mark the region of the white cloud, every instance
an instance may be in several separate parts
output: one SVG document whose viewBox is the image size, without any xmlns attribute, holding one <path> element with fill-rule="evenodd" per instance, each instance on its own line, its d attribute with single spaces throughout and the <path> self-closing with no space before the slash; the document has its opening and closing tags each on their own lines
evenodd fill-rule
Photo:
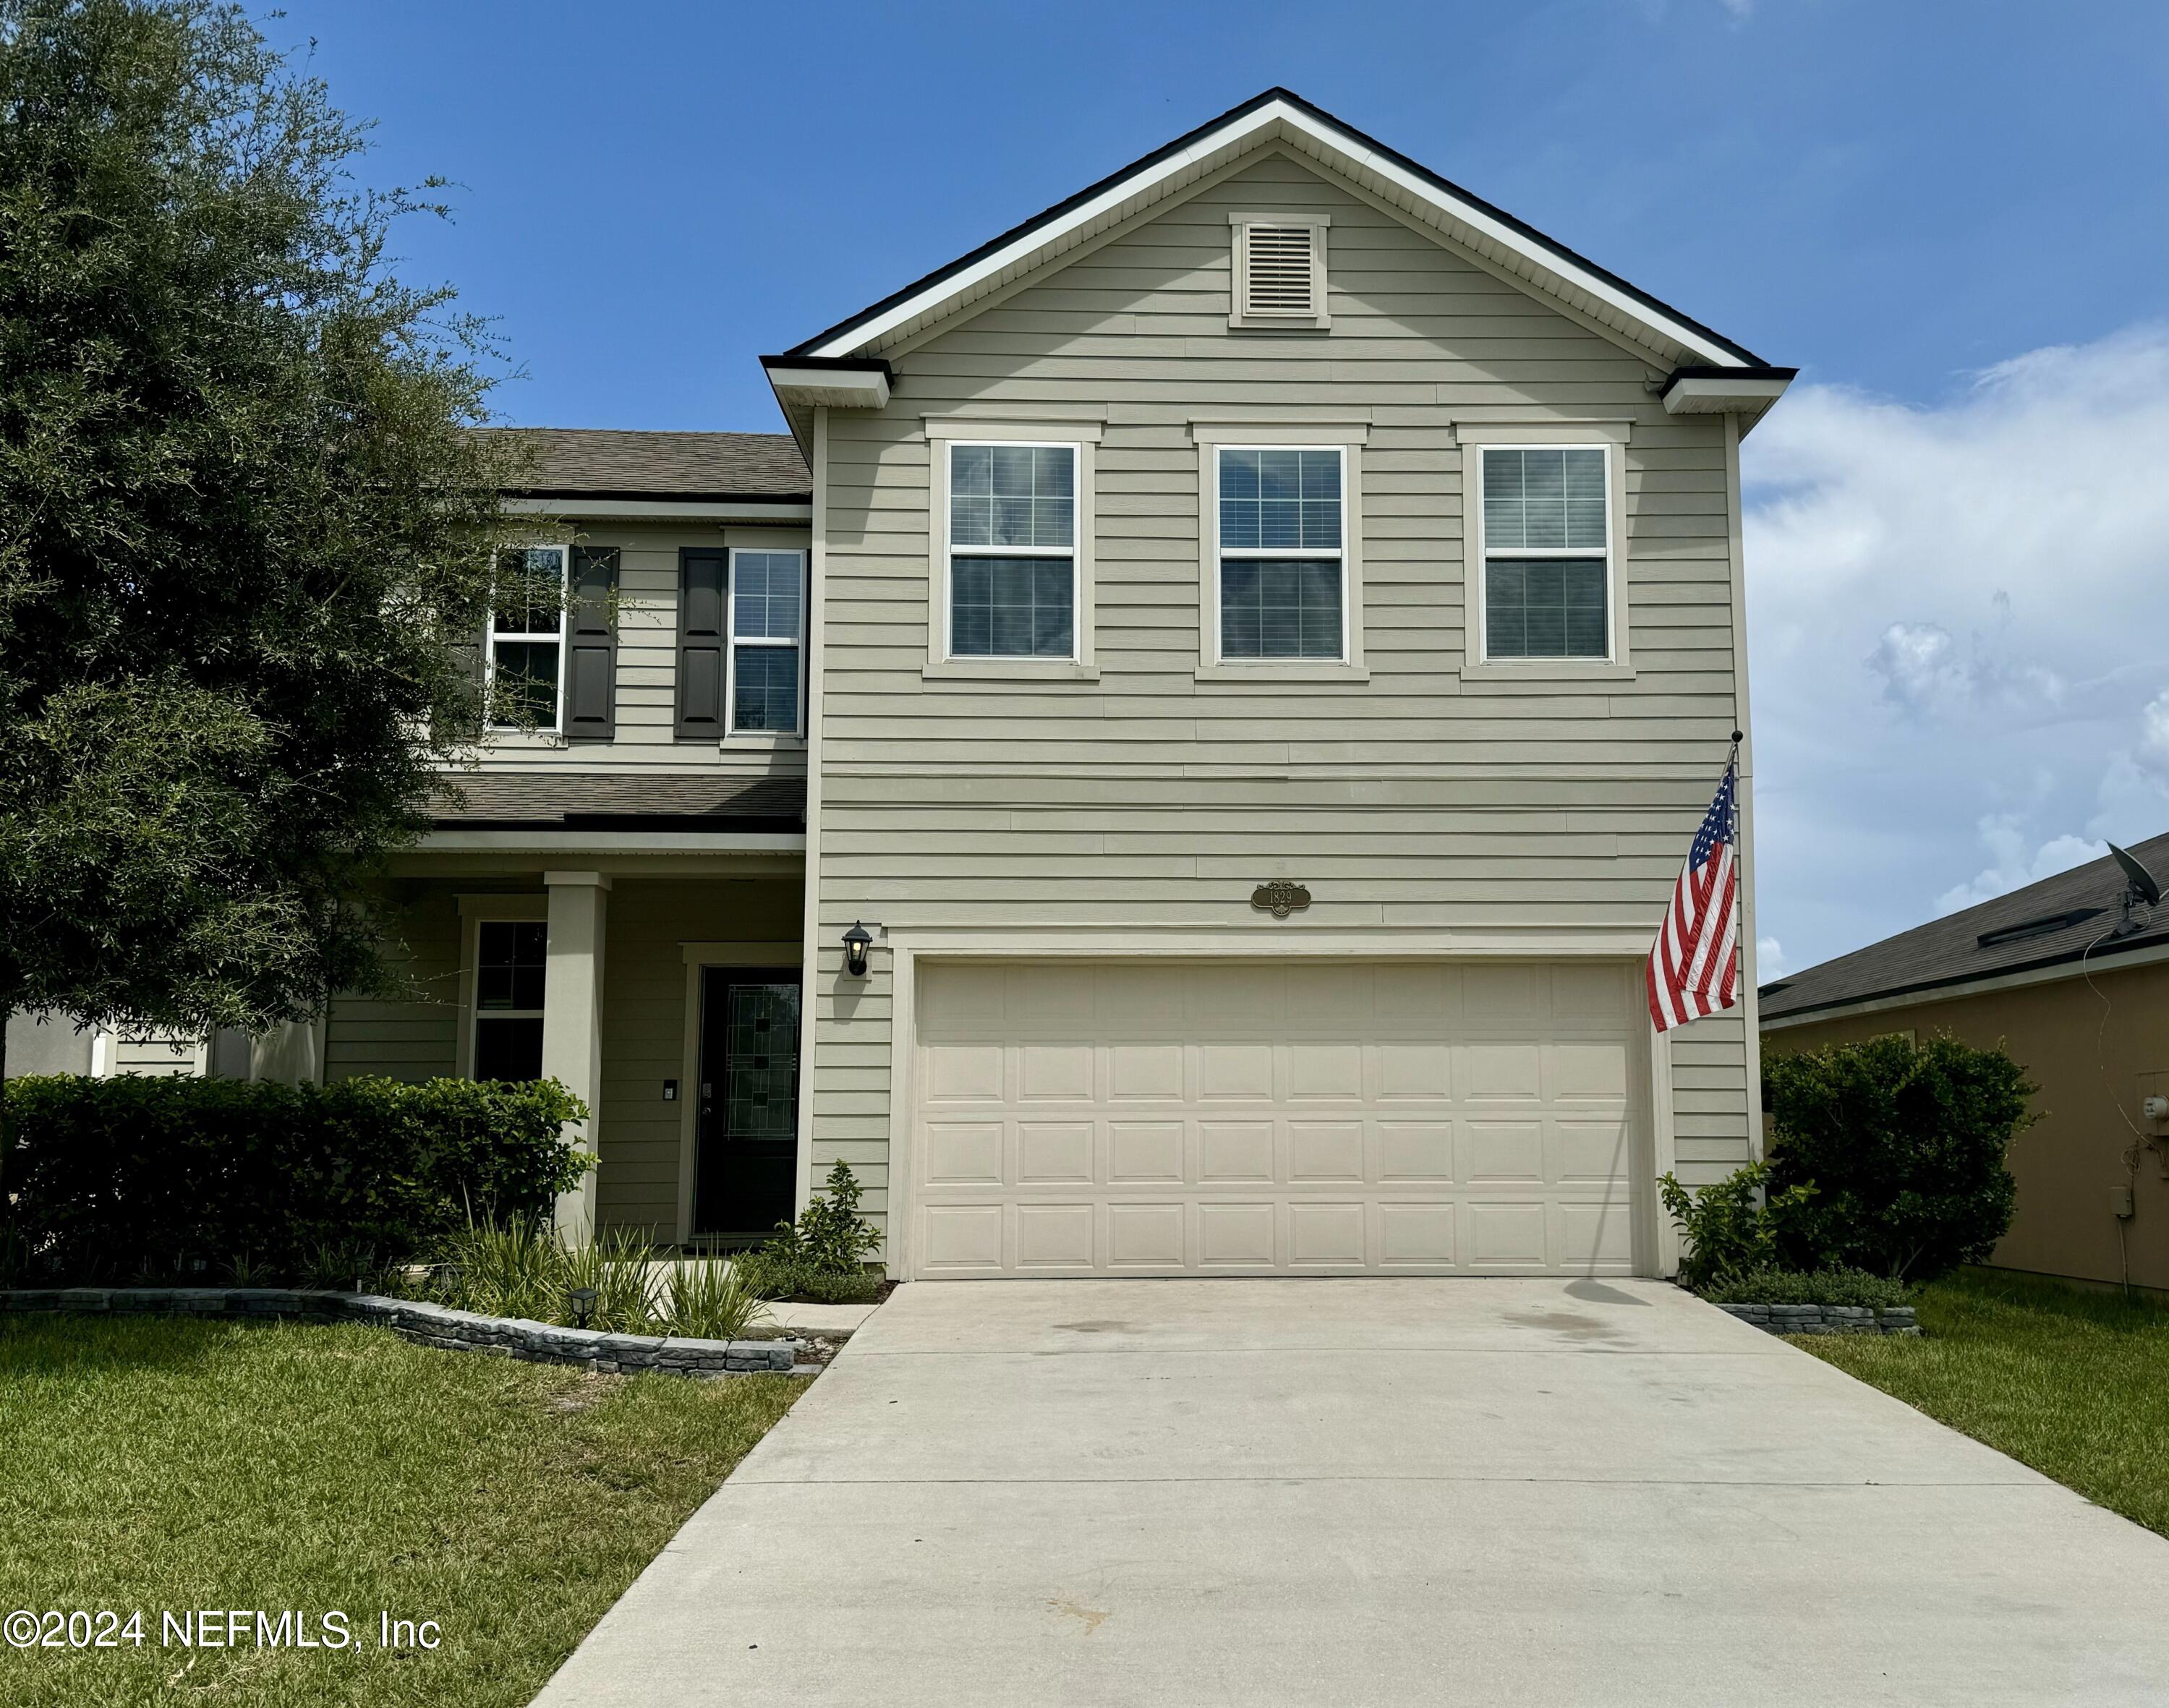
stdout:
<svg viewBox="0 0 2169 1708">
<path fill-rule="evenodd" d="M 1779 940 L 1776 937 L 1762 936 L 1756 939 L 1756 976 L 1757 982 L 1767 983 L 1782 977 L 1792 968 Z"/>
<path fill-rule="evenodd" d="M 2169 829 L 2169 328 L 2142 328 L 2091 345 L 2038 350 L 1996 365 L 1938 407 L 1913 407 L 1837 386 L 1799 386 L 1745 444 L 1750 618 L 1757 748 L 1758 928 L 1793 945 L 1795 965 L 1813 962 L 2098 855 L 2104 838 L 2124 843 Z"/>
<path fill-rule="evenodd" d="M 2032 842 L 2016 815 L 1996 814 L 1983 817 L 1977 825 L 1980 840 L 1991 854 L 1991 864 L 1968 881 L 1953 886 L 1937 898 L 1934 911 L 1937 917 L 1962 910 L 2108 854 L 2107 843 L 2065 833 L 2035 846 L 2030 854 L 2026 851 Z"/>
</svg>

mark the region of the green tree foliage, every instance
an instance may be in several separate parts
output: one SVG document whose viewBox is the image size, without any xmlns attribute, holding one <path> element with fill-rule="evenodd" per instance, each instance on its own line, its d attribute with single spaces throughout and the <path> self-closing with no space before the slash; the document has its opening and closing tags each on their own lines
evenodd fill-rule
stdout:
<svg viewBox="0 0 2169 1708">
<path fill-rule="evenodd" d="M 471 659 L 489 608 L 491 563 L 509 538 L 498 498 L 525 453 L 517 434 L 477 434 L 496 359 L 481 326 L 456 311 L 449 289 L 410 289 L 391 274 L 386 243 L 402 215 L 444 212 L 417 194 L 356 187 L 366 130 L 333 108 L 321 83 L 295 75 L 236 8 L 201 0 L 0 0 L 0 1012 L 50 1006 L 86 1023 L 134 1020 L 194 1030 L 307 1017 L 333 989 L 379 982 L 375 939 L 352 897 L 386 853 L 418 833 L 435 772 L 476 737 L 481 715 Z"/>
<path fill-rule="evenodd" d="M 1811 1184 L 1815 1195 L 1789 1216 L 1781 1241 L 1783 1260 L 1799 1268 L 1852 1267 L 1914 1281 L 1932 1280 L 1958 1265 L 1985 1259 L 2011 1224 L 2017 1187 L 2005 1162 L 2012 1141 L 2035 1119 L 2028 1101 L 2037 1088 L 2003 1050 L 1975 1048 L 1944 1035 L 1918 1045 L 1904 1035 L 1764 1059 L 1764 1103 L 1773 1128 L 1768 1183 L 1774 1192 Z"/>
</svg>

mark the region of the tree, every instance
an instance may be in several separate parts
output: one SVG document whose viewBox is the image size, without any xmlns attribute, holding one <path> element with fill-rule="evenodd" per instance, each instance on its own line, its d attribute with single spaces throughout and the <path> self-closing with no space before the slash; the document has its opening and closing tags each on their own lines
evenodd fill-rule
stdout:
<svg viewBox="0 0 2169 1708">
<path fill-rule="evenodd" d="M 484 326 L 457 311 L 450 288 L 412 289 L 392 276 L 386 246 L 397 221 L 446 210 L 419 191 L 369 191 L 353 178 L 368 130 L 334 109 L 320 82 L 294 72 L 236 7 L 203 0 L 0 0 L 0 1013 L 52 1007 L 89 1024 L 126 1019 L 191 1030 L 310 1018 L 333 990 L 382 984 L 376 938 L 357 894 L 386 854 L 419 834 L 436 778 L 477 736 L 481 710 L 472 656 L 488 612 L 493 563 L 513 538 L 498 503 L 526 453 L 517 434 L 477 433 L 498 364 Z"/>
<path fill-rule="evenodd" d="M 1930 1281 L 1958 1264 L 1985 1260 L 2010 1226 L 2017 1191 L 2006 1160 L 2012 1140 L 2038 1117 L 2028 1107 L 2036 1088 L 2010 1055 L 1939 1035 L 1918 1046 L 1909 1035 L 1893 1035 L 1764 1060 L 1764 1101 L 1774 1131 L 1768 1180 L 1773 1194 L 1807 1184 L 1814 1196 L 1788 1210 L 1780 1242 L 1788 1262 L 1805 1269 L 1842 1264 L 1905 1280 Z"/>
</svg>

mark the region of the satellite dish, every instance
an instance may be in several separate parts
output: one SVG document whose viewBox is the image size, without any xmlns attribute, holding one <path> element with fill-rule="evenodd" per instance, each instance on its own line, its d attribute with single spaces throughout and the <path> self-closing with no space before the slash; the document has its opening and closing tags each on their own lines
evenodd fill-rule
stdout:
<svg viewBox="0 0 2169 1708">
<path fill-rule="evenodd" d="M 2161 890 L 2145 866 L 2134 855 L 2111 843 L 2108 847 L 2127 878 L 2129 894 L 2133 900 L 2143 902 L 2150 907 L 2161 902 Z"/>
</svg>

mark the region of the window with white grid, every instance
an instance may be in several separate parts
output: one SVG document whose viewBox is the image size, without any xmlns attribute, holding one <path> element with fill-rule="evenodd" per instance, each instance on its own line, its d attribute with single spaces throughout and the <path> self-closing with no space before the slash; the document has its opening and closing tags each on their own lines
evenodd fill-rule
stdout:
<svg viewBox="0 0 2169 1708">
<path fill-rule="evenodd" d="M 1486 660 L 1607 660 L 1612 654 L 1610 452 L 1602 446 L 1519 445 L 1481 447 L 1482 552 L 1484 656 Z"/>
<path fill-rule="evenodd" d="M 1078 446 L 1067 444 L 949 441 L 948 445 L 948 649 L 951 658 L 1075 659 Z"/>
<path fill-rule="evenodd" d="M 1346 658 L 1345 538 L 1346 454 L 1343 449 L 1223 446 L 1217 452 L 1219 652 L 1222 660 L 1338 662 Z"/>
<path fill-rule="evenodd" d="M 568 549 L 560 545 L 510 550 L 500 555 L 494 583 L 485 684 L 489 723 L 494 727 L 555 730 L 559 726 L 562 702 Z"/>
<path fill-rule="evenodd" d="M 733 549 L 729 561 L 730 645 L 728 700 L 731 732 L 793 735 L 800 731 L 805 563 L 804 553 L 789 551 Z"/>
</svg>

